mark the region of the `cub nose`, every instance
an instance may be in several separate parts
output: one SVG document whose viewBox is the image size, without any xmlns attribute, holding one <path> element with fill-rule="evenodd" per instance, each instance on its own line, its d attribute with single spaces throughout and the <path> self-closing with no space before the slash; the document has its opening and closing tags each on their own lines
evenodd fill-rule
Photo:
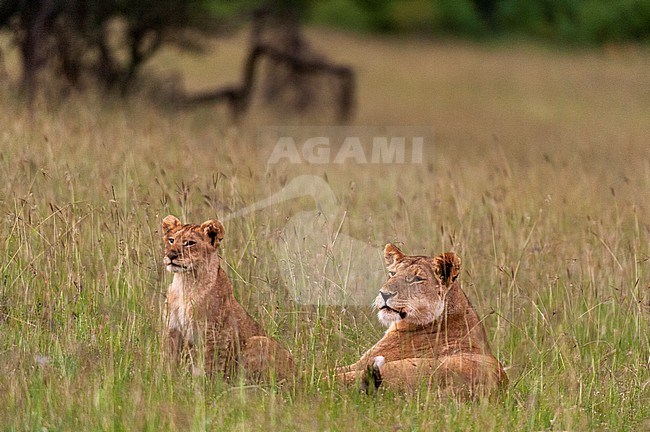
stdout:
<svg viewBox="0 0 650 432">
<path fill-rule="evenodd" d="M 171 251 L 167 253 L 167 257 L 168 257 L 170 261 L 172 261 L 177 258 L 178 258 L 179 255 L 177 251 L 171 250 L 173 251 Z"/>
<path fill-rule="evenodd" d="M 387 292 L 380 291 L 380 293 L 384 301 L 385 302 L 389 301 L 388 300 L 396 295 L 396 293 L 390 292 L 387 293 Z"/>
</svg>

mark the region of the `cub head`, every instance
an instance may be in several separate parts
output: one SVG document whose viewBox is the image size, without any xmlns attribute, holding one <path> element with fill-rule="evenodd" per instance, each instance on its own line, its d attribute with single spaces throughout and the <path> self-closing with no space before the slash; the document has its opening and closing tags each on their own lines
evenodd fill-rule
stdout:
<svg viewBox="0 0 650 432">
<path fill-rule="evenodd" d="M 440 317 L 444 313 L 446 296 L 459 275 L 461 263 L 460 259 L 454 252 L 448 252 L 435 257 L 415 256 L 405 256 L 394 244 L 387 244 L 384 251 L 385 261 L 389 276 L 387 280 L 382 287 L 374 303 L 374 307 L 378 310 L 378 319 L 386 326 L 401 320 L 419 325 L 431 323 Z"/>
<path fill-rule="evenodd" d="M 224 237 L 225 229 L 222 223 L 217 220 L 209 220 L 200 225 L 188 224 L 181 224 L 180 220 L 173 215 L 169 215 L 162 220 L 162 233 L 165 249 L 163 261 L 168 271 L 176 273 L 197 270 L 214 254 Z"/>
</svg>

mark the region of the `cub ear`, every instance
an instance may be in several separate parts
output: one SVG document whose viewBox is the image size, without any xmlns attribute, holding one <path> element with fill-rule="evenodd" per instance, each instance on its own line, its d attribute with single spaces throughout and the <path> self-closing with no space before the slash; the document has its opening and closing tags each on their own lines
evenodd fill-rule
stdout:
<svg viewBox="0 0 650 432">
<path fill-rule="evenodd" d="M 163 219 L 162 224 L 162 233 L 165 237 L 168 233 L 181 225 L 181 223 L 179 219 L 172 215 L 168 215 Z"/>
<path fill-rule="evenodd" d="M 461 260 L 454 252 L 447 252 L 434 257 L 434 273 L 437 279 L 446 286 L 448 286 L 456 280 L 460 272 L 461 264 Z"/>
<path fill-rule="evenodd" d="M 405 256 L 396 246 L 391 243 L 387 243 L 385 247 L 384 252 L 385 264 L 388 270 L 393 270 L 397 263 L 401 261 Z"/>
<path fill-rule="evenodd" d="M 220 221 L 215 219 L 216 220 L 209 220 L 204 222 L 200 227 L 204 233 L 210 240 L 210 242 L 215 248 L 219 246 L 220 242 L 223 240 L 225 233 L 225 227 Z"/>
</svg>

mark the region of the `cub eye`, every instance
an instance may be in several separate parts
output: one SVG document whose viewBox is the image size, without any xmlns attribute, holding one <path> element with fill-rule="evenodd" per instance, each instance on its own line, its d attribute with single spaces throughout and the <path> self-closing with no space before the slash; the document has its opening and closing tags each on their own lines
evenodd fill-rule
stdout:
<svg viewBox="0 0 650 432">
<path fill-rule="evenodd" d="M 168 242 L 170 245 L 174 243 L 174 238 L 170 238 L 172 237 L 168 238 Z"/>
<path fill-rule="evenodd" d="M 184 247 L 190 247 L 196 244 L 196 241 L 192 240 L 186 240 L 183 244 Z"/>
<path fill-rule="evenodd" d="M 396 272 L 394 271 L 389 271 L 388 274 L 390 278 L 391 276 L 391 278 L 395 276 L 396 274 Z"/>
</svg>

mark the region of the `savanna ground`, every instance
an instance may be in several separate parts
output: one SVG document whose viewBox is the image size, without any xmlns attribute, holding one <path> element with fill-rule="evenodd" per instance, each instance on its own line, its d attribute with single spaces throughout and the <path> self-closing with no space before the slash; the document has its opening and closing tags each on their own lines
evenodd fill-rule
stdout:
<svg viewBox="0 0 650 432">
<path fill-rule="evenodd" d="M 91 97 L 72 97 L 58 107 L 28 112 L 5 86 L 0 105 L 1 235 L 2 275 L 0 293 L 0 426 L 5 430 L 441 430 L 638 430 L 650 428 L 649 264 L 650 214 L 650 108 L 649 53 L 643 49 L 610 49 L 599 52 L 562 52 L 525 45 L 486 45 L 364 38 L 313 31 L 310 37 L 333 58 L 356 67 L 359 81 L 357 125 L 429 126 L 435 130 L 435 143 L 424 148 L 424 163 L 399 165 L 265 165 L 271 149 L 256 145 L 259 127 L 287 122 L 257 113 L 235 128 L 220 109 L 207 108 L 181 112 L 152 109 L 146 101 L 124 105 Z M 195 223 L 239 209 L 274 193 L 299 173 L 325 178 L 341 207 L 333 229 L 379 248 L 388 241 L 399 242 L 406 252 L 432 254 L 453 249 L 463 258 L 463 286 L 484 320 L 494 352 L 506 367 L 512 384 L 502 400 L 467 403 L 438 399 L 424 392 L 407 395 L 385 391 L 372 398 L 331 384 L 331 368 L 353 361 L 384 332 L 369 307 L 321 307 L 297 304 L 287 293 L 303 281 L 286 277 L 286 262 L 278 259 L 276 230 L 298 211 L 318 211 L 313 200 L 302 198 L 227 221 L 223 252 L 238 300 L 294 353 L 300 371 L 298 384 L 282 388 L 229 386 L 163 366 L 160 346 L 161 308 L 170 276 L 162 270 L 159 222 L 168 212 Z M 245 40 L 239 35 L 200 59 L 170 51 L 159 56 L 151 68 L 181 68 L 193 90 L 237 79 Z"/>
</svg>

